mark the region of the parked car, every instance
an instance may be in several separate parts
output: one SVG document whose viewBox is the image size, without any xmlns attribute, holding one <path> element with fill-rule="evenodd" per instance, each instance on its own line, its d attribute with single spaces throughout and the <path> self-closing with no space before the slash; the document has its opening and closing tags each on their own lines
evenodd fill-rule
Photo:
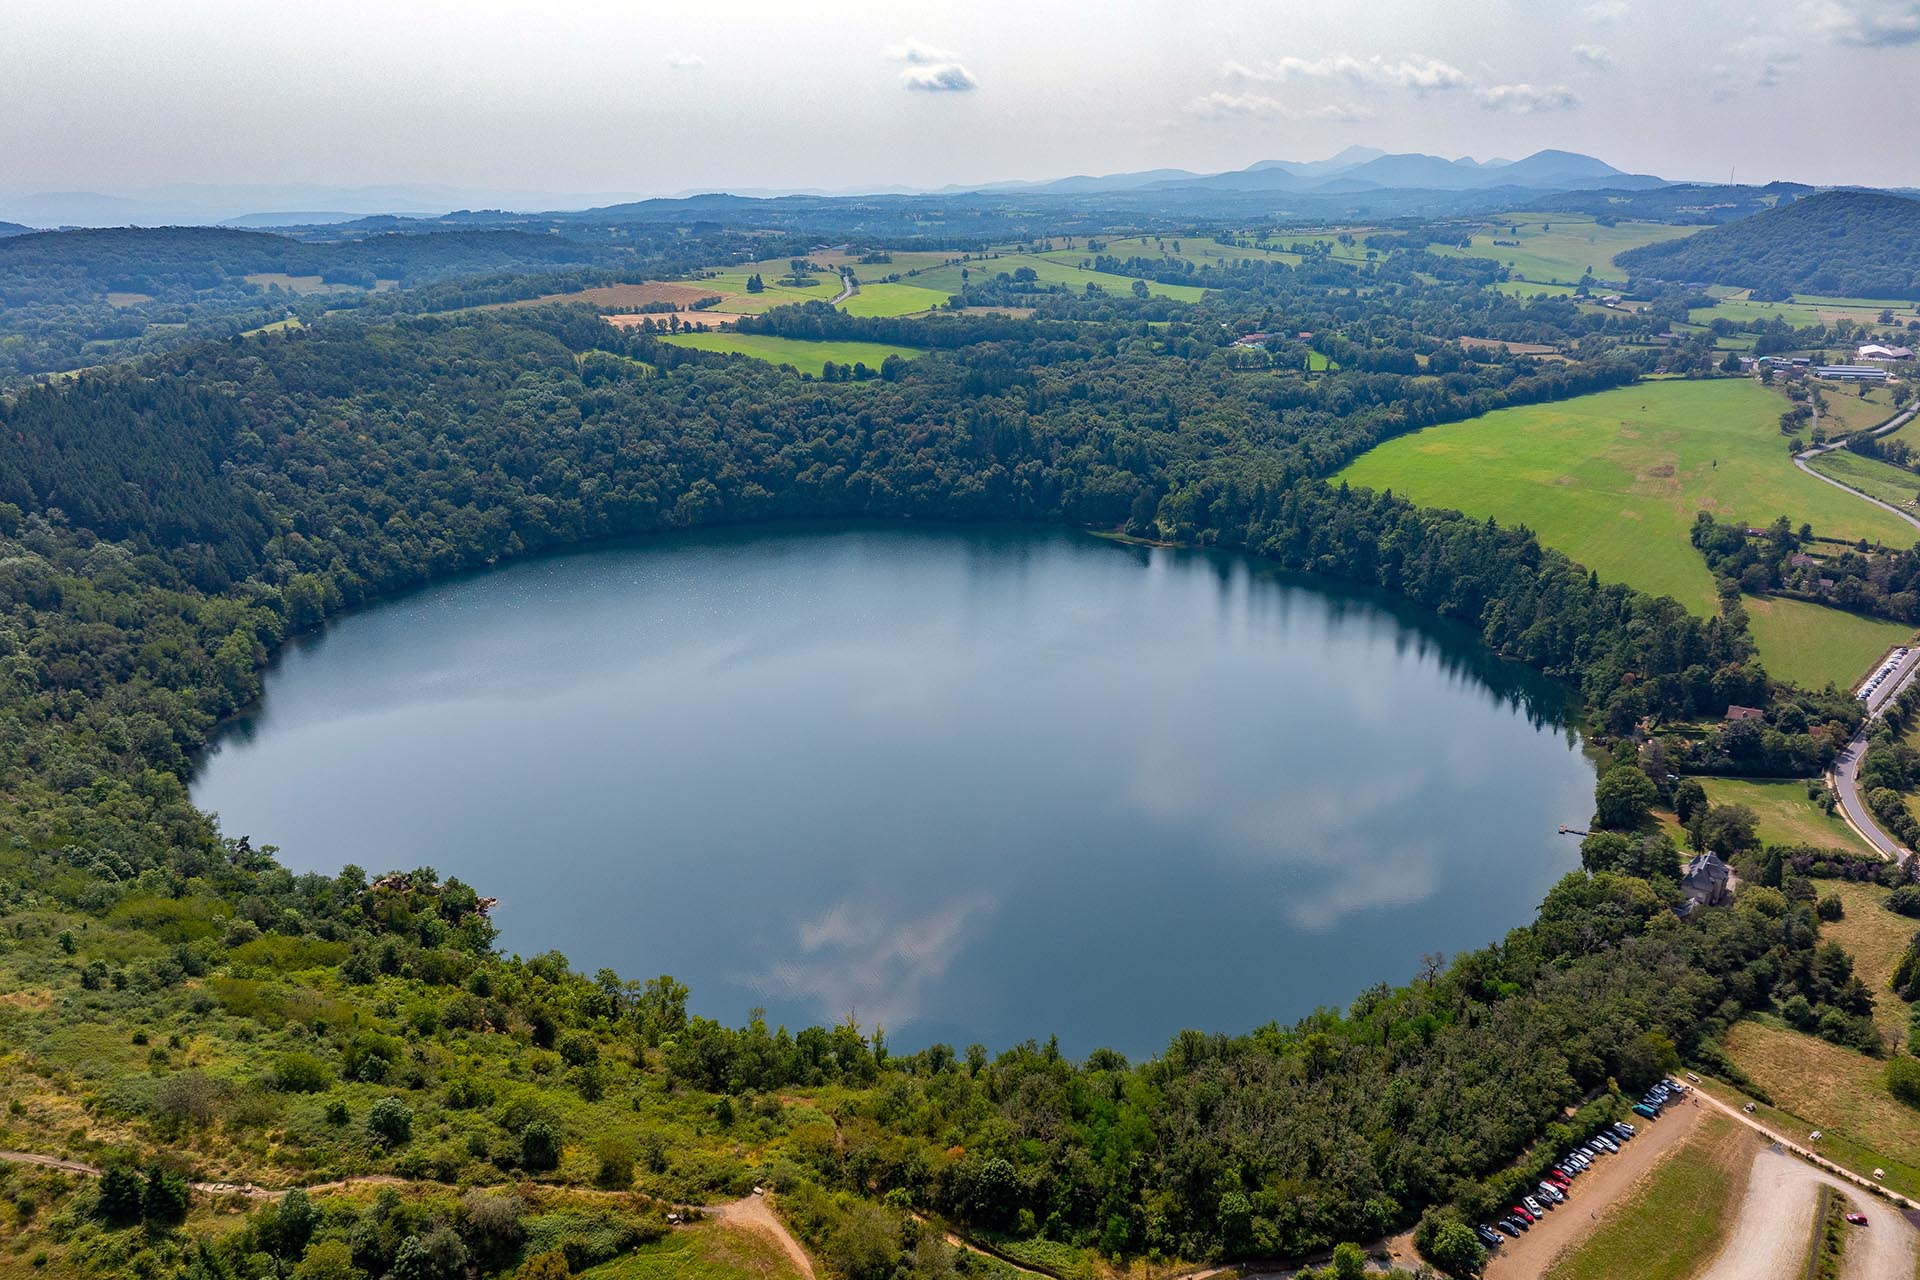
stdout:
<svg viewBox="0 0 1920 1280">
<path fill-rule="evenodd" d="M 1632 1126 L 1623 1121 L 1615 1122 L 1611 1127 L 1618 1140 L 1630 1140 L 1635 1135 Z"/>
<path fill-rule="evenodd" d="M 1556 1165 L 1546 1174 L 1549 1179 L 1562 1187 L 1569 1185 L 1571 1181 L 1571 1177 L 1562 1166 Z"/>
<path fill-rule="evenodd" d="M 1475 1226 L 1475 1231 L 1484 1245 L 1490 1248 L 1497 1247 L 1503 1242 L 1500 1234 L 1490 1226 L 1483 1224 Z"/>
<path fill-rule="evenodd" d="M 1517 1238 L 1520 1234 L 1520 1228 L 1510 1220 L 1504 1218 L 1495 1223 L 1495 1227 L 1510 1237 Z"/>
<path fill-rule="evenodd" d="M 1852 1225 L 1865 1226 L 1869 1225 L 1869 1221 L 1864 1214 L 1856 1212 L 1850 1212 L 1845 1215 L 1845 1220 Z"/>
<path fill-rule="evenodd" d="M 1565 1193 L 1556 1185 L 1548 1181 L 1542 1181 L 1538 1188 L 1539 1194 L 1552 1204 L 1564 1203 L 1566 1198 Z"/>
<path fill-rule="evenodd" d="M 1616 1144 L 1604 1135 L 1600 1134 L 1596 1134 L 1590 1141 L 1597 1143 L 1604 1149 L 1610 1153 L 1618 1153 L 1619 1148 Z"/>
<path fill-rule="evenodd" d="M 1523 1196 L 1522 1202 L 1526 1209 L 1535 1215 L 1536 1221 L 1547 1212 L 1546 1206 L 1537 1198 L 1533 1196 Z"/>
<path fill-rule="evenodd" d="M 1516 1204 L 1510 1208 L 1510 1212 L 1516 1219 L 1529 1224 L 1537 1221 L 1538 1216 L 1522 1206 Z"/>
<path fill-rule="evenodd" d="M 1638 1114 L 1649 1120 L 1654 1120 L 1658 1118 L 1657 1113 L 1651 1108 L 1643 1104 L 1636 1104 L 1632 1109 L 1634 1113 Z"/>
</svg>

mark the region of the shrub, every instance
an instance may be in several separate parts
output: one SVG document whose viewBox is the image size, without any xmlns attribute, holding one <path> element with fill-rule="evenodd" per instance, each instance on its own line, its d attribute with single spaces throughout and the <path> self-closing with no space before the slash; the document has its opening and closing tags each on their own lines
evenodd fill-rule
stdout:
<svg viewBox="0 0 1920 1280">
<path fill-rule="evenodd" d="M 294 1280 L 365 1280 L 366 1273 L 354 1264 L 352 1250 L 343 1240 L 328 1240 L 312 1244 L 292 1273 Z"/>
<path fill-rule="evenodd" d="M 520 1163 L 524 1169 L 535 1172 L 549 1171 L 558 1167 L 563 1146 L 560 1132 L 545 1119 L 534 1119 L 523 1129 L 520 1138 Z"/>
<path fill-rule="evenodd" d="M 1843 918 L 1844 910 L 1843 903 L 1837 894 L 1829 894 L 1819 899 L 1817 905 L 1817 914 L 1819 919 L 1823 921 L 1836 921 Z"/>
<path fill-rule="evenodd" d="M 1891 1060 L 1887 1066 L 1885 1076 L 1888 1089 L 1896 1099 L 1915 1107 L 1920 1107 L 1920 1060 L 1910 1056 L 1899 1056 Z"/>
<path fill-rule="evenodd" d="M 600 1139 L 595 1145 L 595 1154 L 598 1162 L 595 1177 L 595 1184 L 603 1189 L 626 1190 L 632 1183 L 636 1160 L 634 1144 L 624 1136 L 613 1135 Z"/>
<path fill-rule="evenodd" d="M 368 1130 L 389 1147 L 396 1147 L 409 1141 L 411 1136 L 412 1112 L 399 1098 L 390 1096 L 375 1103 L 368 1113 L 366 1124 Z"/>
<path fill-rule="evenodd" d="M 273 1071 L 274 1085 L 282 1091 L 300 1093 L 322 1092 L 332 1084 L 332 1073 L 323 1061 L 312 1055 L 294 1052 L 282 1054 L 276 1062 Z"/>
</svg>

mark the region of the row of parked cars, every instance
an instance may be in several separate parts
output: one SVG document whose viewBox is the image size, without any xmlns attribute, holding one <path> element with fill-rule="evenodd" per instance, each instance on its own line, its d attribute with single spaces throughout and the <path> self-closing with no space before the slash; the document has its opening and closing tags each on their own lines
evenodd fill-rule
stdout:
<svg viewBox="0 0 1920 1280">
<path fill-rule="evenodd" d="M 1583 1143 L 1569 1151 L 1550 1170 L 1532 1195 L 1525 1195 L 1506 1215 L 1489 1224 L 1476 1225 L 1475 1232 L 1487 1247 L 1498 1247 L 1505 1238 L 1517 1238 L 1550 1211 L 1567 1201 L 1573 1180 L 1588 1169 L 1601 1154 L 1618 1154 L 1621 1144 L 1631 1140 L 1638 1130 L 1632 1121 L 1618 1121 L 1604 1126 Z M 1631 1110 L 1645 1121 L 1657 1120 L 1665 1106 L 1679 1099 L 1689 1087 L 1669 1078 L 1654 1085 Z"/>
<path fill-rule="evenodd" d="M 1890 654 L 1861 687 L 1857 695 L 1860 700 L 1869 702 L 1883 683 L 1893 678 L 1908 654 L 1908 648 L 1898 647 Z"/>
</svg>

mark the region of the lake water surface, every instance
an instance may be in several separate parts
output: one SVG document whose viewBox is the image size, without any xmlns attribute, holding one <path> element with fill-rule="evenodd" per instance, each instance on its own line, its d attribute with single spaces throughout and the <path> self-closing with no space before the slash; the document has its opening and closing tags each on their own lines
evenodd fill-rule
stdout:
<svg viewBox="0 0 1920 1280">
<path fill-rule="evenodd" d="M 1182 1027 L 1237 1032 L 1349 1000 L 1370 983 L 1410 978 L 1424 953 L 1481 946 L 1531 918 L 1546 888 L 1577 863 L 1577 845 L 1555 828 L 1590 815 L 1592 773 L 1567 728 L 1559 687 L 1491 656 L 1468 634 L 1406 604 L 1227 556 L 1128 547 L 1065 531 L 862 528 L 741 531 L 665 538 L 515 564 L 350 614 L 288 652 L 268 676 L 262 708 L 221 735 L 193 790 L 229 833 L 278 844 L 295 870 L 432 866 L 496 897 L 503 945 L 527 954 L 558 947 L 579 967 L 643 977 L 668 971 L 692 986 L 694 1010 L 738 1025 L 755 1005 L 792 1027 L 854 1015 L 905 1050 L 938 1040 L 995 1047 L 1055 1033 L 1075 1055 L 1102 1044 L 1150 1055 Z"/>
</svg>

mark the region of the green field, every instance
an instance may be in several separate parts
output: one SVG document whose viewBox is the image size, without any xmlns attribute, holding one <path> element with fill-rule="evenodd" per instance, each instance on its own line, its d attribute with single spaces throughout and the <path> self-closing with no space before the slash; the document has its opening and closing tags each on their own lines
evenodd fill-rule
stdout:
<svg viewBox="0 0 1920 1280">
<path fill-rule="evenodd" d="M 1032 268 L 1041 284 L 1064 286 L 1078 293 L 1090 283 L 1120 297 L 1128 295 L 1134 280 L 1129 277 L 1089 270 L 1041 256 L 1022 254 L 1008 254 L 932 269 L 904 279 L 903 283 L 956 294 L 963 288 L 962 271 L 967 271 L 969 282 L 985 282 L 1002 273 L 1011 273 L 1022 267 Z M 1205 293 L 1200 287 L 1146 281 L 1149 290 L 1153 295 L 1189 302 L 1198 302 Z M 1088 257 L 1069 253 L 1068 257 Z"/>
<path fill-rule="evenodd" d="M 917 349 L 878 343 L 854 341 L 816 341 L 761 334 L 702 331 L 664 335 L 661 340 L 677 345 L 704 351 L 739 354 L 781 365 L 790 365 L 802 373 L 819 376 L 828 360 L 840 364 L 865 363 L 869 369 L 878 370 L 889 355 L 911 360 L 923 353 Z"/>
<path fill-rule="evenodd" d="M 1495 283 L 1489 286 L 1492 290 L 1518 298 L 1528 299 L 1541 296 L 1552 297 L 1572 297 L 1576 292 L 1576 286 L 1543 283 L 1521 280 L 1509 280 Z"/>
<path fill-rule="evenodd" d="M 1828 406 L 1820 418 L 1829 435 L 1848 434 L 1877 427 L 1895 414 L 1890 392 L 1884 387 L 1874 388 L 1833 382 L 1819 381 L 1818 385 Z M 1869 393 L 1862 397 L 1862 389 Z"/>
<path fill-rule="evenodd" d="M 1752 809 L 1758 817 L 1758 832 L 1763 843 L 1854 849 L 1863 848 L 1860 838 L 1839 817 L 1826 813 L 1807 793 L 1806 780 L 1761 780 L 1708 777 L 1697 778 L 1714 806 L 1740 804 Z"/>
<path fill-rule="evenodd" d="M 1750 380 L 1647 382 L 1552 404 L 1504 409 L 1464 423 L 1436 427 L 1388 441 L 1351 463 L 1340 476 L 1356 485 L 1392 490 L 1423 503 L 1528 526 L 1543 540 L 1608 579 L 1673 596 L 1703 616 L 1718 610 L 1713 579 L 1688 537 L 1696 513 L 1704 508 L 1720 519 L 1768 523 L 1781 513 L 1823 535 L 1906 545 L 1914 531 L 1897 517 L 1794 469 L 1778 430 L 1778 399 Z"/>
<path fill-rule="evenodd" d="M 584 1280 L 788 1280 L 798 1280 L 799 1274 L 779 1246 L 767 1237 L 751 1231 L 730 1229 L 717 1222 L 710 1221 L 681 1229 L 614 1260 L 577 1274 Z"/>
<path fill-rule="evenodd" d="M 1910 513 L 1920 513 L 1916 500 L 1920 495 L 1920 475 L 1881 461 L 1840 449 L 1820 454 L 1808 460 L 1808 465 L 1814 470 L 1880 500 Z M 1903 523 L 1904 532 L 1888 544 L 1904 546 L 1920 538 L 1920 532 Z"/>
<path fill-rule="evenodd" d="M 1576 285 L 1589 270 L 1599 282 L 1623 283 L 1627 274 L 1613 265 L 1614 256 L 1627 250 L 1692 234 L 1697 228 L 1657 223 L 1623 222 L 1607 228 L 1586 215 L 1518 214 L 1500 217 L 1493 229 L 1475 234 L 1469 248 L 1436 244 L 1430 250 L 1438 255 L 1487 257 L 1507 265 L 1516 280 Z"/>
<path fill-rule="evenodd" d="M 764 288 L 760 293 L 747 293 L 747 278 L 756 268 L 751 266 L 723 271 L 684 281 L 723 295 L 723 302 L 713 310 L 725 313 L 759 314 L 774 307 L 813 300 L 829 301 L 840 293 L 842 286 L 838 276 L 829 272 L 812 276 L 815 284 L 808 288 L 793 288 L 775 284 L 775 276 L 786 274 L 787 265 L 783 262 L 776 266 L 768 265 L 761 272 Z"/>
<path fill-rule="evenodd" d="M 850 315 L 868 317 L 890 317 L 924 312 L 945 305 L 950 295 L 936 290 L 899 283 L 862 284 L 859 292 L 841 306 Z"/>
<path fill-rule="evenodd" d="M 1218 244 L 1206 235 L 1189 236 L 1140 236 L 1102 241 L 1100 253 L 1120 259 L 1141 258 L 1192 262 L 1198 265 L 1230 264 L 1245 260 L 1262 260 L 1298 264 L 1301 255 L 1273 248 L 1249 247 L 1243 248 Z M 1058 263 L 1073 265 L 1089 262 L 1098 255 L 1084 248 L 1054 250 L 1038 255 Z M 1285 243 L 1295 243 L 1292 239 L 1281 237 Z M 1303 244 L 1312 237 L 1300 237 Z"/>
<path fill-rule="evenodd" d="M 1622 1201 L 1607 1208 L 1605 1217 L 1592 1233 L 1552 1263 L 1546 1274 L 1549 1280 L 1688 1280 L 1714 1257 L 1735 1219 L 1758 1143 L 1746 1128 L 1721 1114 L 1705 1114 L 1697 1120 L 1697 1130 L 1659 1161 Z"/>
<path fill-rule="evenodd" d="M 1809 689 L 1820 689 L 1830 682 L 1843 691 L 1858 682 L 1890 647 L 1907 642 L 1914 629 L 1904 624 L 1872 618 L 1806 601 L 1782 597 L 1745 597 L 1750 629 L 1769 673 Z"/>
</svg>

